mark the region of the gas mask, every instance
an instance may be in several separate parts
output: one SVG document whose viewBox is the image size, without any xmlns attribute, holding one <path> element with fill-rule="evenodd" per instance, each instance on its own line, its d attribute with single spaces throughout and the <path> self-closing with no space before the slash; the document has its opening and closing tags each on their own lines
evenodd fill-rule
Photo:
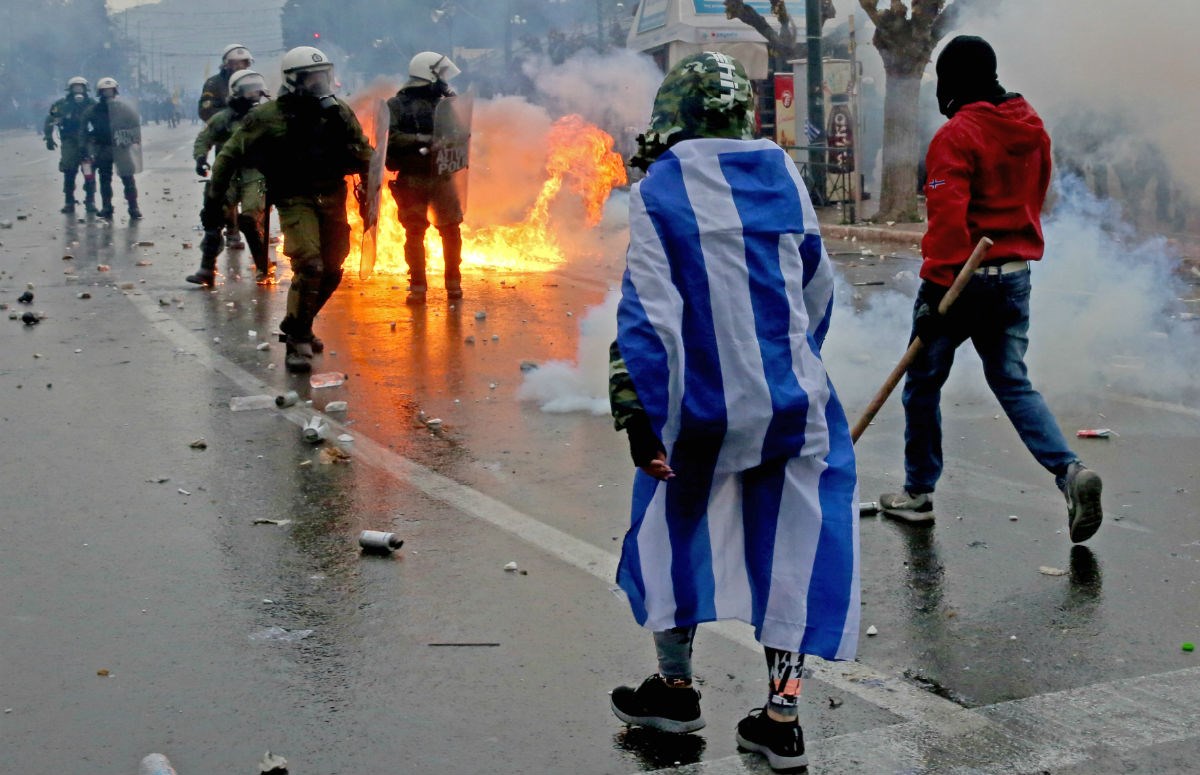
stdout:
<svg viewBox="0 0 1200 775">
<path fill-rule="evenodd" d="M 85 99 L 85 95 L 81 93 L 74 93 L 73 96 L 73 100 L 78 103 L 82 103 Z"/>
<path fill-rule="evenodd" d="M 326 109 L 338 104 L 334 93 L 332 68 L 305 73 L 301 79 L 297 91 L 317 98 L 321 107 Z"/>
</svg>

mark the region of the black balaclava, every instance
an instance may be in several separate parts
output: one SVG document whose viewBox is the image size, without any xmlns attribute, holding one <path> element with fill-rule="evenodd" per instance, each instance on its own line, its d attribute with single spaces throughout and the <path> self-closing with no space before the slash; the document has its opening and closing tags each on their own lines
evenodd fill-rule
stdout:
<svg viewBox="0 0 1200 775">
<path fill-rule="evenodd" d="M 998 81 L 996 56 L 992 47 L 983 39 L 977 36 L 960 35 L 951 40 L 937 58 L 936 71 L 938 77 L 936 94 L 940 112 L 950 118 L 963 106 L 972 102 L 987 101 L 998 103 L 1005 96 L 1005 91 Z"/>
</svg>

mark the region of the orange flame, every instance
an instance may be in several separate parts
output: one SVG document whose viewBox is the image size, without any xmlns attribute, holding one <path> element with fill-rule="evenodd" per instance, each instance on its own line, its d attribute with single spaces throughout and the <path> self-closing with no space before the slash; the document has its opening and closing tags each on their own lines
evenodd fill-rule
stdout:
<svg viewBox="0 0 1200 775">
<path fill-rule="evenodd" d="M 483 268 L 513 271 L 549 271 L 566 261 L 551 217 L 550 206 L 566 183 L 569 191 L 581 197 L 586 214 L 586 225 L 590 228 L 599 224 L 609 192 L 627 181 L 623 159 L 613 149 L 613 139 L 607 133 L 576 115 L 568 115 L 555 122 L 547 137 L 546 179 L 536 200 L 520 223 L 476 228 L 471 227 L 469 209 L 462 230 L 463 243 L 462 266 L 464 273 Z M 403 258 L 404 232 L 399 222 L 396 203 L 385 183 L 376 238 L 376 272 L 405 275 L 408 271 Z M 346 263 L 353 268 L 361 262 L 362 222 L 354 196 L 347 199 L 347 214 L 351 229 L 351 253 Z M 431 276 L 437 276 L 443 265 L 440 240 L 434 228 L 426 233 L 427 266 Z M 359 118 L 368 137 L 375 135 L 373 110 L 363 109 Z M 486 170 L 472 169 L 470 175 L 486 174 Z"/>
</svg>

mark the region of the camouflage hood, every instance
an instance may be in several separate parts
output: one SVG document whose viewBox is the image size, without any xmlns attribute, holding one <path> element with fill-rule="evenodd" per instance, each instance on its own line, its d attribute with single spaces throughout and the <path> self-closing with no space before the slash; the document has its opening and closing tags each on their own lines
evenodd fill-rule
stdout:
<svg viewBox="0 0 1200 775">
<path fill-rule="evenodd" d="M 645 169 L 673 144 L 687 139 L 704 138 L 752 139 L 753 135 L 753 100 L 750 82 L 743 65 L 731 56 L 714 52 L 704 52 L 682 59 L 667 74 L 656 95 L 649 128 L 637 138 L 638 150 L 630 160 L 632 166 Z"/>
</svg>

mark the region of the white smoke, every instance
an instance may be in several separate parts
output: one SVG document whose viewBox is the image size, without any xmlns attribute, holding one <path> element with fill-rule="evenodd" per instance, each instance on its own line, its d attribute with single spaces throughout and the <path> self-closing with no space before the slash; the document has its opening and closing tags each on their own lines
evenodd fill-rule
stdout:
<svg viewBox="0 0 1200 775">
<path fill-rule="evenodd" d="M 617 333 L 616 314 L 619 292 L 614 290 L 608 293 L 600 305 L 590 308 L 580 322 L 580 334 L 577 359 L 574 363 L 565 361 L 550 361 L 527 373 L 517 393 L 518 400 L 537 402 L 542 410 L 549 413 L 587 412 L 598 416 L 609 413 L 608 379 L 607 375 L 609 348 Z"/>
</svg>

